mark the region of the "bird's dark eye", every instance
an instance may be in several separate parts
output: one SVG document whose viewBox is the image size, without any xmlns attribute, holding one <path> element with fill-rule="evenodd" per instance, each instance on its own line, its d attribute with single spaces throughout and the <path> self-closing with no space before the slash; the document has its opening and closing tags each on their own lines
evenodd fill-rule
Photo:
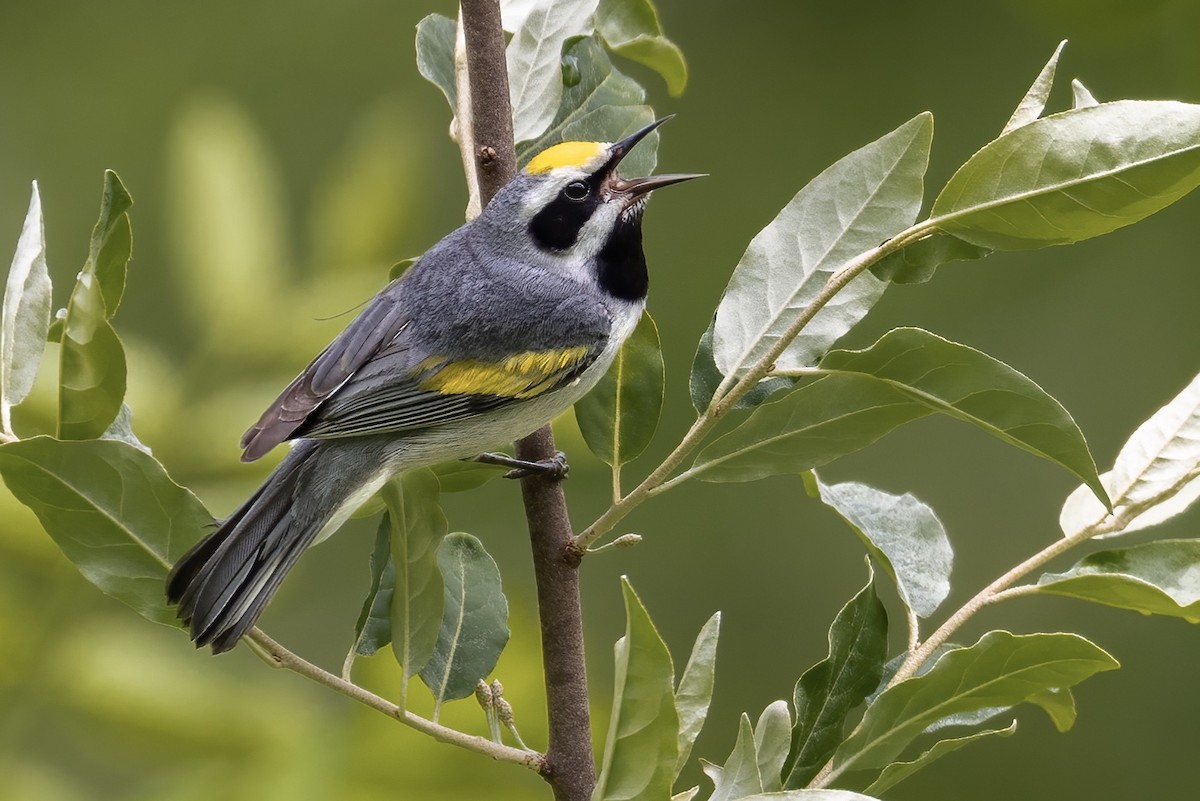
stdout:
<svg viewBox="0 0 1200 801">
<path fill-rule="evenodd" d="M 564 196 L 569 199 L 575 201 L 581 201 L 587 198 L 590 190 L 587 184 L 582 181 L 574 181 L 566 185 L 563 191 Z"/>
</svg>

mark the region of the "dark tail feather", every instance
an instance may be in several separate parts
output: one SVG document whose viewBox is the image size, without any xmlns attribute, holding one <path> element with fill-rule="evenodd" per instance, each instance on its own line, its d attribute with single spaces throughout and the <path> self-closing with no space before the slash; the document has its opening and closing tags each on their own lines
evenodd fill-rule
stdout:
<svg viewBox="0 0 1200 801">
<path fill-rule="evenodd" d="M 211 645 L 214 654 L 230 650 L 254 624 L 283 579 L 323 527 L 335 509 L 308 496 L 312 489 L 307 478 L 320 445 L 309 440 L 298 443 L 259 489 L 215 531 L 201 541 L 179 560 L 167 579 L 167 598 L 179 605 L 178 616 L 189 628 L 196 646 Z M 314 507 L 325 513 L 312 513 Z"/>
</svg>

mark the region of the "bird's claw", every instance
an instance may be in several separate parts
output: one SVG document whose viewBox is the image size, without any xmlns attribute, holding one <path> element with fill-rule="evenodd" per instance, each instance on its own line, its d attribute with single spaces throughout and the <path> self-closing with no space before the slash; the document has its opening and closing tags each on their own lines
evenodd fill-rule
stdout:
<svg viewBox="0 0 1200 801">
<path fill-rule="evenodd" d="M 552 480 L 564 480 L 570 471 L 565 452 L 558 451 L 553 458 L 536 461 L 524 460 L 497 453 L 486 453 L 476 457 L 475 461 L 512 468 L 503 477 L 507 479 L 520 479 L 536 475 Z"/>
</svg>

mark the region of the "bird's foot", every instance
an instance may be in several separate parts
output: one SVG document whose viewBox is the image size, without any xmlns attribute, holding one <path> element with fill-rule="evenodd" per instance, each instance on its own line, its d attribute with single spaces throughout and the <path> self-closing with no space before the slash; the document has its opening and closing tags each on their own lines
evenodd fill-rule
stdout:
<svg viewBox="0 0 1200 801">
<path fill-rule="evenodd" d="M 553 480 L 564 480 L 570 472 L 565 453 L 559 451 L 550 459 L 535 461 L 524 460 L 497 453 L 485 453 L 478 456 L 473 460 L 484 463 L 512 468 L 503 477 L 510 479 L 519 479 L 536 475 Z"/>
</svg>

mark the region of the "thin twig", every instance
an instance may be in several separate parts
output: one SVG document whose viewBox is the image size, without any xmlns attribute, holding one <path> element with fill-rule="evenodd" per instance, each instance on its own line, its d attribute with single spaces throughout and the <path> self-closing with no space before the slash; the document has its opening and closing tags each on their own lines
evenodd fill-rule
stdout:
<svg viewBox="0 0 1200 801">
<path fill-rule="evenodd" d="M 317 682 L 440 741 L 482 754 L 496 760 L 522 765 L 540 773 L 544 771 L 544 756 L 534 751 L 524 750 L 493 742 L 486 738 L 467 734 L 441 725 L 405 710 L 381 697 L 309 662 L 275 641 L 258 628 L 253 628 L 245 638 L 257 647 L 261 653 L 266 655 L 274 666 L 291 671 Z"/>
</svg>

